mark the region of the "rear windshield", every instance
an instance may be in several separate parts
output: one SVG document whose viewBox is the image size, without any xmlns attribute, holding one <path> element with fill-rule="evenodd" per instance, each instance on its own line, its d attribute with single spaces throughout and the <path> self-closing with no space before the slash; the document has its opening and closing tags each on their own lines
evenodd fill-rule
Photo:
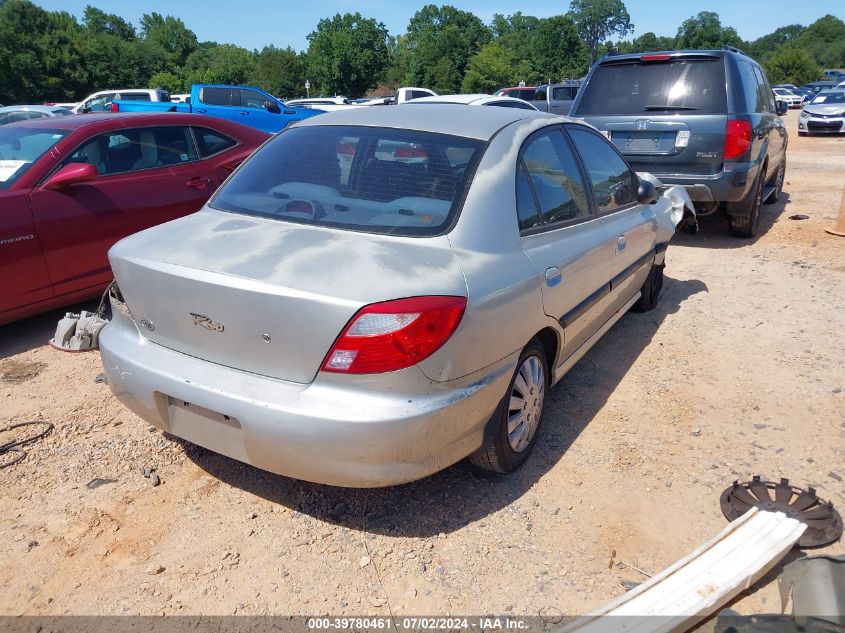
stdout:
<svg viewBox="0 0 845 633">
<path fill-rule="evenodd" d="M 606 64 L 598 66 L 582 91 L 582 97 L 577 109 L 577 115 L 641 115 L 645 112 L 684 112 L 690 114 L 724 114 L 727 108 L 724 67 L 722 59 L 694 60 L 687 59 L 662 62 L 646 62 Z"/>
<path fill-rule="evenodd" d="M 13 126 L 7 127 L 0 127 L 0 190 L 7 188 L 27 171 L 30 166 L 70 132 L 69 130 L 52 130 L 40 128 L 35 129 L 31 128 Z"/>
<path fill-rule="evenodd" d="M 309 126 L 288 129 L 257 151 L 231 178 L 211 201 L 211 206 L 221 210 L 311 225 L 328 226 L 375 233 L 407 235 L 435 235 L 445 230 L 456 213 L 483 150 L 483 142 L 459 137 L 405 130 L 339 126 Z"/>
</svg>

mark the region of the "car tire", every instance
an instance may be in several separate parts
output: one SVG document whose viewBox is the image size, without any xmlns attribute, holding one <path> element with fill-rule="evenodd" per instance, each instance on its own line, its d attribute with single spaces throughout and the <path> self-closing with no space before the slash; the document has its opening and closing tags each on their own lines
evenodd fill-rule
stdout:
<svg viewBox="0 0 845 633">
<path fill-rule="evenodd" d="M 754 188 L 749 196 L 749 200 L 737 205 L 733 208 L 729 208 L 729 234 L 735 237 L 748 238 L 752 238 L 756 236 L 758 231 L 760 214 L 762 204 L 763 182 L 763 173 L 757 179 Z"/>
<path fill-rule="evenodd" d="M 631 307 L 631 311 L 640 313 L 650 311 L 656 308 L 663 285 L 664 277 L 663 271 L 666 266 L 663 264 L 653 264 L 640 291 L 641 295 L 635 304 Z"/>
<path fill-rule="evenodd" d="M 786 161 L 786 157 L 784 156 L 774 180 L 774 191 L 765 202 L 765 204 L 772 204 L 778 201 L 781 197 L 785 179 Z"/>
<path fill-rule="evenodd" d="M 536 339 L 532 339 L 522 352 L 507 391 L 490 424 L 494 426 L 493 436 L 487 444 L 469 458 L 474 465 L 485 470 L 500 473 L 508 473 L 522 465 L 528 457 L 536 442 L 542 418 L 543 409 L 550 382 L 546 354 L 540 342 Z M 524 401 L 521 409 L 516 406 L 519 400 Z"/>
</svg>

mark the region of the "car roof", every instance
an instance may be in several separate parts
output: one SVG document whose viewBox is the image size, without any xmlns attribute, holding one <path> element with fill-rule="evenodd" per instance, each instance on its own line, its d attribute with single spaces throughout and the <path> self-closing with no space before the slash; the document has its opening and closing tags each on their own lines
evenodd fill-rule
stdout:
<svg viewBox="0 0 845 633">
<path fill-rule="evenodd" d="M 413 99 L 407 102 L 417 105 L 426 103 L 431 104 L 467 104 L 480 105 L 488 102 L 497 101 L 515 101 L 520 102 L 522 101 L 505 95 L 495 96 L 484 94 L 450 94 L 446 95 L 430 96 Z"/>
<path fill-rule="evenodd" d="M 20 111 L 30 111 L 52 113 L 58 111 L 69 111 L 69 109 L 63 106 L 59 106 L 53 105 L 54 106 L 38 105 L 15 105 L 11 106 L 0 107 L 0 113 Z"/>
<path fill-rule="evenodd" d="M 501 129 L 515 122 L 530 118 L 545 117 L 555 121 L 561 121 L 562 117 L 555 115 L 525 109 L 509 108 L 470 108 L 460 104 L 428 104 L 420 103 L 413 107 L 399 106 L 368 108 L 351 108 L 347 110 L 336 111 L 309 118 L 296 123 L 294 127 L 321 126 L 358 126 L 402 129 L 450 135 L 488 141 Z"/>
<path fill-rule="evenodd" d="M 207 126 L 214 123 L 231 124 L 231 122 L 202 115 L 188 114 L 170 112 L 166 113 L 104 113 L 77 114 L 70 116 L 37 119 L 13 123 L 3 127 L 11 126 L 36 128 L 40 127 L 55 130 L 73 130 L 91 125 L 113 122 L 136 122 L 146 124 L 186 124 Z M 124 127 L 122 124 L 116 127 Z"/>
</svg>

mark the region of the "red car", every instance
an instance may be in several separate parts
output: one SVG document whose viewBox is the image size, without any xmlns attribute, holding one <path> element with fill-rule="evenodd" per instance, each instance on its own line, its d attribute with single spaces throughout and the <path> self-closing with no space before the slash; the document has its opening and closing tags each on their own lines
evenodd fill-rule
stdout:
<svg viewBox="0 0 845 633">
<path fill-rule="evenodd" d="M 112 278 L 107 258 L 108 249 L 124 236 L 197 211 L 234 169 L 270 135 L 233 122 L 207 116 L 173 113 L 151 114 L 115 114 L 111 113 L 33 120 L 0 127 L 0 324 L 99 295 Z"/>
</svg>

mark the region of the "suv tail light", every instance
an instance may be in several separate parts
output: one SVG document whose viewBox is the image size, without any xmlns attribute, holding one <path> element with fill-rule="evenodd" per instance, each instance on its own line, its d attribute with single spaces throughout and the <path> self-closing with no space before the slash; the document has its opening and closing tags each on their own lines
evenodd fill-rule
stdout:
<svg viewBox="0 0 845 633">
<path fill-rule="evenodd" d="M 723 156 L 725 160 L 730 160 L 740 158 L 750 148 L 751 142 L 751 123 L 747 120 L 739 120 L 729 119 L 726 125 L 726 129 Z"/>
<path fill-rule="evenodd" d="M 112 102 L 110 106 L 110 112 L 115 113 L 119 112 L 119 104 L 115 102 Z"/>
<path fill-rule="evenodd" d="M 355 374 L 378 373 L 399 370 L 413 365 L 430 356 L 448 340 L 459 324 L 465 311 L 467 302 L 466 297 L 444 296 L 422 296 L 371 304 L 359 310 L 347 325 L 330 350 L 322 365 L 322 371 Z"/>
</svg>

